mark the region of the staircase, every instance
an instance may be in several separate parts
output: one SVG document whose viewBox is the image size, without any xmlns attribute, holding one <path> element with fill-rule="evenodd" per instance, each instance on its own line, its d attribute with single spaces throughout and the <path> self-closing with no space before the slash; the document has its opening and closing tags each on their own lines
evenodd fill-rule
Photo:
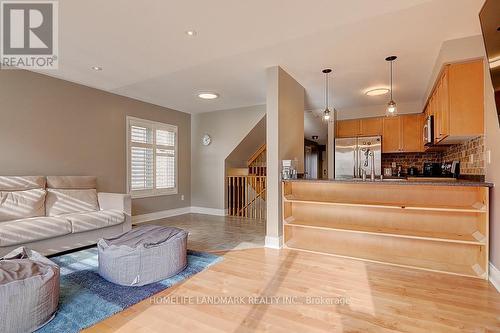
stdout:
<svg viewBox="0 0 500 333">
<path fill-rule="evenodd" d="M 232 216 L 259 219 L 265 219 L 266 215 L 266 145 L 264 144 L 251 156 L 247 162 L 247 170 L 239 170 L 228 176 L 226 180 L 227 184 L 227 199 L 228 215 Z"/>
</svg>

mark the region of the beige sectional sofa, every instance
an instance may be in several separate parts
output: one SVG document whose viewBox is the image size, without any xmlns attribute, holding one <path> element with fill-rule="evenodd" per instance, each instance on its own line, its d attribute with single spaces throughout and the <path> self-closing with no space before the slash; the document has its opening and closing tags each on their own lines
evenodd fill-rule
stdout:
<svg viewBox="0 0 500 333">
<path fill-rule="evenodd" d="M 0 257 L 14 249 L 20 246 L 25 246 L 46 255 L 94 244 L 101 238 L 108 238 L 130 230 L 131 226 L 131 195 L 114 193 L 97 193 L 97 177 L 83 176 L 25 176 L 21 177 L 9 176 L 0 176 Z"/>
</svg>

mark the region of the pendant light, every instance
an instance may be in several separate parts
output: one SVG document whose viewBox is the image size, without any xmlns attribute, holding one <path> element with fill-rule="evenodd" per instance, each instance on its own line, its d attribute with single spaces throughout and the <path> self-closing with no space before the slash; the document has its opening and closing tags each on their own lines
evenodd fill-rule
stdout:
<svg viewBox="0 0 500 333">
<path fill-rule="evenodd" d="M 397 107 L 396 103 L 393 99 L 393 63 L 397 58 L 397 56 L 390 56 L 384 59 L 389 62 L 390 62 L 390 100 L 388 104 L 387 105 L 386 112 L 386 116 L 396 116 L 397 114 Z"/>
<path fill-rule="evenodd" d="M 325 74 L 325 109 L 323 112 L 323 118 L 326 122 L 330 120 L 332 115 L 330 110 L 329 109 L 329 75 L 332 71 L 332 69 L 325 69 L 321 72 Z"/>
</svg>

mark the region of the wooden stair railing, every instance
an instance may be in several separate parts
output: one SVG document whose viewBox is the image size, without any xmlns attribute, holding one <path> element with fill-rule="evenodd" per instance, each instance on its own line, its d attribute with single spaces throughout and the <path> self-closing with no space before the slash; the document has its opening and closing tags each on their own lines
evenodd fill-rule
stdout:
<svg viewBox="0 0 500 333">
<path fill-rule="evenodd" d="M 264 144 L 251 156 L 247 162 L 247 165 L 249 169 L 249 174 L 254 175 L 262 176 L 266 176 L 266 144 Z"/>
<path fill-rule="evenodd" d="M 228 215 L 233 216 L 260 219 L 265 219 L 266 215 L 266 205 L 265 201 L 266 185 L 266 176 L 249 175 L 245 176 L 227 176 L 227 201 Z"/>
</svg>

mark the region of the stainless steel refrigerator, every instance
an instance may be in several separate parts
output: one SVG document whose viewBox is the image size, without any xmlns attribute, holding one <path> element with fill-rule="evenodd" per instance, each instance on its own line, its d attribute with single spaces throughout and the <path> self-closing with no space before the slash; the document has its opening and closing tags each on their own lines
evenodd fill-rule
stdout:
<svg viewBox="0 0 500 333">
<path fill-rule="evenodd" d="M 371 137 L 335 138 L 335 178 L 361 178 L 364 170 L 368 179 L 370 178 L 373 163 L 376 178 L 381 175 L 381 136 L 375 136 Z"/>
</svg>

